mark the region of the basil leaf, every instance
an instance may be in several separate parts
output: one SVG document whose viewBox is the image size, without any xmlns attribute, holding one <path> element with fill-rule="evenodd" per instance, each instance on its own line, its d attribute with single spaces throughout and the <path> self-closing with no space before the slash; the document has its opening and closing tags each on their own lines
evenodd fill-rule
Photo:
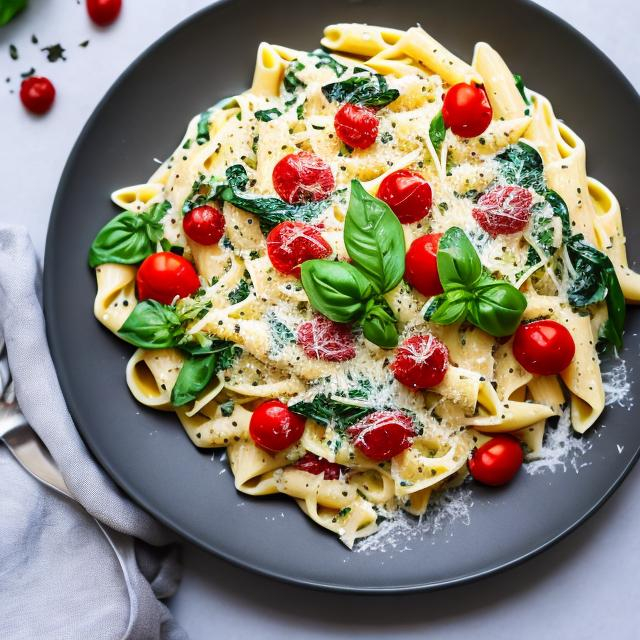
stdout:
<svg viewBox="0 0 640 640">
<path fill-rule="evenodd" d="M 283 114 L 279 109 L 275 108 L 264 110 L 259 110 L 254 113 L 255 117 L 259 120 L 264 122 L 268 122 L 278 118 Z"/>
<path fill-rule="evenodd" d="M 118 332 L 119 336 L 136 347 L 148 349 L 156 349 L 174 347 L 184 335 L 184 330 L 179 316 L 173 308 L 153 300 L 144 300 L 137 304 Z"/>
<path fill-rule="evenodd" d="M 543 162 L 538 152 L 531 146 L 523 142 L 519 142 L 515 145 L 510 145 L 494 158 L 499 164 L 499 171 L 506 183 L 532 189 L 541 195 L 546 195 L 546 185 L 543 170 Z"/>
<path fill-rule="evenodd" d="M 445 291 L 458 288 L 472 288 L 482 275 L 482 266 L 477 253 L 464 231 L 457 227 L 451 227 L 443 235 L 438 245 L 437 260 L 438 273 L 443 287 Z"/>
<path fill-rule="evenodd" d="M 455 323 L 465 319 L 467 312 L 468 302 L 473 298 L 472 294 L 462 289 L 457 289 L 438 296 L 430 306 L 425 313 L 425 319 L 438 324 L 447 325 Z M 430 310 L 433 305 L 434 309 Z"/>
<path fill-rule="evenodd" d="M 308 54 L 319 59 L 315 66 L 317 68 L 324 66 L 330 67 L 337 77 L 341 77 L 348 68 L 348 67 L 340 63 L 333 57 L 321 49 L 316 49 Z"/>
<path fill-rule="evenodd" d="M 147 257 L 156 251 L 157 244 L 163 237 L 163 227 L 161 221 L 170 206 L 170 202 L 166 201 L 161 204 L 154 205 L 146 212 L 139 214 L 124 211 L 111 220 L 99 231 L 90 248 L 88 261 L 91 268 L 107 263 L 134 264 L 141 262 Z"/>
<path fill-rule="evenodd" d="M 27 4 L 27 0 L 4 0 L 0 5 L 0 26 L 4 25 L 13 19 L 16 14 L 25 8 Z"/>
<path fill-rule="evenodd" d="M 188 356 L 185 360 L 183 364 L 171 393 L 171 404 L 176 407 L 182 406 L 195 400 L 198 395 L 209 383 L 213 376 L 217 358 L 217 354 L 212 354 L 201 356 Z"/>
<path fill-rule="evenodd" d="M 446 134 L 446 129 L 441 109 L 432 119 L 429 128 L 429 137 L 438 156 Z"/>
<path fill-rule="evenodd" d="M 198 145 L 202 145 L 210 140 L 209 123 L 210 116 L 212 110 L 208 109 L 200 114 L 197 126 L 196 135 L 196 141 Z"/>
<path fill-rule="evenodd" d="M 368 194 L 359 181 L 351 180 L 351 195 L 344 225 L 344 241 L 346 249 L 355 266 L 368 277 L 379 293 L 386 293 L 395 287 L 403 278 L 405 266 L 405 241 L 401 223 L 386 203 Z"/>
<path fill-rule="evenodd" d="M 306 417 L 312 419 L 321 424 L 334 427 L 339 432 L 344 430 L 356 423 L 376 409 L 372 408 L 357 406 L 348 403 L 346 397 L 344 403 L 334 397 L 323 394 L 317 394 L 311 402 L 302 401 L 289 406 L 289 409 L 293 412 Z"/>
<path fill-rule="evenodd" d="M 379 74 L 374 74 L 366 72 L 353 76 L 347 79 L 322 86 L 322 93 L 329 102 L 333 101 L 343 103 L 347 102 L 369 107 L 380 108 L 399 98 L 399 91 L 395 89 L 389 89 L 385 78 Z"/>
<path fill-rule="evenodd" d="M 306 84 L 295 75 L 306 67 L 300 60 L 295 60 L 290 62 L 284 75 L 283 82 L 285 90 L 290 93 L 295 93 L 296 89 L 306 87 Z"/>
<path fill-rule="evenodd" d="M 468 318 L 470 322 L 491 335 L 497 337 L 509 336 L 514 333 L 520 322 L 523 313 L 527 306 L 526 298 L 521 292 L 508 282 L 494 279 L 485 275 L 474 291 L 474 296 L 468 303 Z"/>
<path fill-rule="evenodd" d="M 228 298 L 231 304 L 236 304 L 244 300 L 249 296 L 250 292 L 250 285 L 246 280 L 242 279 L 234 289 L 228 294 Z"/>
<path fill-rule="evenodd" d="M 301 281 L 312 307 L 333 321 L 341 323 L 349 323 L 361 318 L 365 310 L 365 303 L 374 293 L 371 281 L 350 263 L 325 260 L 307 260 L 301 266 Z"/>
<path fill-rule="evenodd" d="M 562 197 L 556 192 L 554 190 L 548 189 L 546 193 L 545 198 L 552 208 L 553 214 L 561 220 L 562 228 L 562 242 L 566 244 L 571 236 L 571 226 L 568 208 Z"/>
<path fill-rule="evenodd" d="M 361 322 L 364 337 L 378 346 L 385 348 L 392 348 L 397 346 L 398 342 L 398 332 L 396 326 L 396 319 L 392 312 L 385 303 L 379 302 L 375 302 L 369 305 Z"/>
</svg>

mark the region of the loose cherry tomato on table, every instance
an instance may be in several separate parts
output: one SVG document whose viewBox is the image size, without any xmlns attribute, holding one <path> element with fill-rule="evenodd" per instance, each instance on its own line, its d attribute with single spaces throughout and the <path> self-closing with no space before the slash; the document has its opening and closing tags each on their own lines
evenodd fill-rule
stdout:
<svg viewBox="0 0 640 640">
<path fill-rule="evenodd" d="M 183 227 L 186 234 L 191 240 L 203 245 L 210 245 L 218 243 L 224 234 L 225 224 L 225 220 L 223 214 L 215 207 L 208 205 L 204 205 L 195 208 L 190 211 L 184 216 L 183 223 Z"/>
<path fill-rule="evenodd" d="M 304 432 L 305 424 L 305 418 L 292 412 L 285 404 L 278 400 L 269 400 L 260 404 L 254 411 L 250 419 L 249 430 L 250 436 L 257 446 L 267 451 L 275 453 L 286 449 L 298 441 Z"/>
<path fill-rule="evenodd" d="M 445 376 L 448 368 L 448 349 L 443 343 L 431 334 L 414 336 L 404 341 L 397 349 L 395 358 L 389 367 L 396 379 L 404 385 L 414 390 L 431 388 L 441 383 Z"/>
<path fill-rule="evenodd" d="M 147 257 L 139 267 L 136 277 L 138 296 L 139 300 L 152 299 L 167 305 L 171 303 L 176 296 L 182 298 L 190 295 L 200 288 L 200 281 L 192 264 L 183 257 L 170 252 L 159 252 Z"/>
<path fill-rule="evenodd" d="M 363 149 L 370 147 L 375 141 L 378 135 L 379 121 L 373 109 L 366 107 L 349 103 L 344 103 L 337 112 L 334 118 L 334 128 L 339 139 L 347 145 L 354 148 Z"/>
<path fill-rule="evenodd" d="M 411 418 L 406 414 L 400 411 L 381 410 L 371 413 L 354 425 L 348 428 L 347 432 L 353 439 L 354 446 L 370 459 L 377 461 L 387 461 L 411 446 L 411 438 L 416 435 Z"/>
<path fill-rule="evenodd" d="M 383 179 L 377 193 L 377 197 L 385 202 L 392 210 L 403 224 L 417 222 L 429 214 L 432 204 L 432 191 L 428 182 L 417 172 L 406 169 L 402 169 L 391 173 Z"/>
<path fill-rule="evenodd" d="M 527 225 L 531 216 L 532 194 L 523 187 L 510 185 L 495 187 L 481 196 L 472 211 L 473 217 L 486 232 L 495 237 L 500 234 L 512 234 L 522 231 Z"/>
<path fill-rule="evenodd" d="M 513 479 L 523 462 L 523 454 L 521 444 L 515 437 L 504 434 L 496 436 L 474 451 L 468 463 L 469 471 L 474 479 L 486 485 L 497 486 L 506 484 Z"/>
<path fill-rule="evenodd" d="M 441 233 L 435 233 L 422 236 L 414 240 L 411 244 L 405 258 L 405 271 L 404 278 L 413 288 L 426 297 L 434 296 L 444 292 L 439 276 L 437 266 L 437 254 Z"/>
<path fill-rule="evenodd" d="M 315 475 L 323 474 L 324 480 L 335 480 L 339 479 L 343 467 L 337 463 L 333 463 L 312 453 L 308 452 L 293 465 L 297 469 L 302 470 Z"/>
<path fill-rule="evenodd" d="M 451 129 L 453 133 L 459 136 L 469 138 L 478 136 L 486 130 L 492 120 L 492 109 L 484 89 L 475 85 L 464 83 L 458 83 L 450 88 L 445 96 L 442 108 L 442 115 L 446 127 Z"/>
<path fill-rule="evenodd" d="M 330 167 L 324 160 L 312 153 L 303 151 L 295 154 L 289 154 L 282 158 L 275 166 L 272 173 L 272 179 L 275 191 L 281 199 L 291 204 L 297 204 L 312 201 L 324 200 L 331 194 L 335 187 L 335 180 Z"/>
<path fill-rule="evenodd" d="M 353 335 L 349 325 L 340 324 L 320 315 L 299 326 L 297 332 L 297 343 L 308 357 L 333 362 L 342 362 L 354 358 L 356 354 Z"/>
<path fill-rule="evenodd" d="M 99 26 L 106 26 L 115 21 L 121 10 L 122 0 L 87 0 L 86 4 L 88 13 L 92 21 Z"/>
<path fill-rule="evenodd" d="M 56 92 L 54 87 L 50 80 L 45 77 L 32 76 L 27 78 L 21 83 L 20 94 L 20 98 L 25 108 L 29 111 L 35 114 L 41 115 L 47 112 L 51 107 L 54 101 Z"/>
<path fill-rule="evenodd" d="M 300 276 L 300 265 L 307 260 L 325 258 L 332 253 L 331 247 L 316 228 L 301 222 L 286 221 L 279 224 L 270 231 L 267 237 L 267 251 L 269 258 L 276 270 L 286 275 Z"/>
<path fill-rule="evenodd" d="M 538 375 L 551 375 L 558 374 L 568 367 L 575 354 L 575 343 L 571 334 L 566 327 L 553 320 L 540 320 L 525 324 L 521 324 L 515 332 L 512 348 L 514 356 L 521 366 L 530 373 Z"/>
</svg>

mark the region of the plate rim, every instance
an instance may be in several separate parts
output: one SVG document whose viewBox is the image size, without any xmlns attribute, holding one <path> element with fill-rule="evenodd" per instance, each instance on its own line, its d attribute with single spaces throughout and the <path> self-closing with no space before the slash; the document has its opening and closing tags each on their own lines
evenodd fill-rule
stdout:
<svg viewBox="0 0 640 640">
<path fill-rule="evenodd" d="M 496 566 L 454 577 L 413 584 L 392 586 L 348 586 L 327 581 L 300 578 L 260 567 L 232 553 L 216 548 L 151 506 L 148 499 L 134 488 L 117 472 L 95 444 L 90 431 L 85 431 L 76 415 L 74 404 L 67 393 L 68 386 L 64 367 L 57 364 L 65 358 L 55 336 L 58 329 L 56 315 L 52 313 L 54 293 L 51 284 L 48 256 L 54 254 L 54 228 L 60 224 L 61 201 L 65 187 L 71 175 L 81 144 L 108 101 L 135 67 L 178 32 L 205 14 L 230 4 L 235 0 L 219 0 L 194 12 L 163 33 L 134 58 L 116 78 L 94 108 L 77 137 L 66 161 L 57 186 L 48 223 L 43 268 L 43 306 L 47 340 L 63 397 L 82 441 L 109 477 L 131 500 L 170 530 L 209 553 L 235 566 L 284 583 L 322 591 L 370 595 L 416 593 L 434 591 L 471 583 L 516 567 L 537 556 L 565 538 L 592 517 L 616 491 L 640 459 L 640 446 L 600 498 L 584 513 L 562 531 L 533 549 Z M 575 27 L 549 9 L 531 0 L 510 0 L 541 14 L 567 31 L 606 63 L 612 75 L 633 92 L 636 104 L 640 113 L 640 95 L 629 79 L 601 49 Z"/>
</svg>

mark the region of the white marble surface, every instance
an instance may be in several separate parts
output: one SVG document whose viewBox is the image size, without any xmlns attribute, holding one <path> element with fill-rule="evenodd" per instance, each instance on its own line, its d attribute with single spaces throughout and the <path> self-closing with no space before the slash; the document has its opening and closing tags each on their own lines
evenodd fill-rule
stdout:
<svg viewBox="0 0 640 640">
<path fill-rule="evenodd" d="M 289 633 L 293 638 L 431 638 L 451 640 L 460 638 L 523 639 L 613 638 L 620 640 L 640 638 L 640 538 L 640 476 L 636 470 L 607 504 L 577 532 L 541 556 L 520 567 L 477 583 L 437 593 L 395 597 L 356 597 L 313 592 L 273 582 L 235 568 L 191 546 L 185 546 L 185 573 L 182 587 L 170 605 L 194 640 L 212 639 L 279 638 Z M 143 49 L 179 20 L 210 3 L 206 0 L 125 0 L 122 18 L 108 30 L 92 28 L 82 6 L 71 0 L 32 0 L 30 10 L 8 28 L 0 29 L 0 186 L 2 193 L 0 221 L 26 224 L 42 256 L 47 222 L 57 183 L 65 160 L 83 124 L 110 84 Z M 636 87 L 640 87 L 640 50 L 637 33 L 640 22 L 640 3 L 636 0 L 543 0 L 539 3 L 568 20 L 614 60 Z M 54 110 L 43 120 L 28 116 L 10 90 L 19 87 L 19 73 L 33 67 L 54 80 L 59 92 Z M 67 48 L 67 62 L 47 63 L 39 47 L 60 42 Z M 14 63 L 7 54 L 9 42 L 17 44 L 21 58 Z M 38 47 L 29 42 L 32 32 L 41 40 Z M 77 45 L 88 38 L 91 42 L 85 50 Z"/>
</svg>

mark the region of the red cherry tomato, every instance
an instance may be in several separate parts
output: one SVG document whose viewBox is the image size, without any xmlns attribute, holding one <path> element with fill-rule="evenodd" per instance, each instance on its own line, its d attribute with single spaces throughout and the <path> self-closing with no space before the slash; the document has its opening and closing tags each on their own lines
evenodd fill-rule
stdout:
<svg viewBox="0 0 640 640">
<path fill-rule="evenodd" d="M 200 282 L 197 274 L 192 264 L 181 256 L 168 252 L 159 252 L 147 257 L 139 267 L 136 277 L 138 296 L 139 300 L 152 299 L 167 305 L 172 303 L 176 296 L 182 298 L 190 295 L 200 288 Z"/>
<path fill-rule="evenodd" d="M 568 367 L 575 355 L 575 344 L 571 334 L 566 327 L 553 320 L 540 320 L 525 324 L 521 324 L 515 332 L 512 349 L 515 358 L 526 371 L 538 375 L 551 375 L 558 374 Z"/>
<path fill-rule="evenodd" d="M 106 26 L 115 21 L 121 10 L 122 0 L 87 0 L 86 4 L 88 13 L 92 21 L 99 26 Z"/>
<path fill-rule="evenodd" d="M 419 173 L 405 169 L 394 172 L 385 177 L 381 183 L 376 196 L 385 202 L 392 210 L 403 224 L 417 222 L 429 214 L 432 204 L 432 191 L 430 185 Z"/>
<path fill-rule="evenodd" d="M 460 83 L 451 87 L 446 93 L 442 108 L 442 113 L 445 126 L 451 129 L 453 133 L 459 136 L 469 138 L 478 136 L 486 130 L 492 120 L 492 108 L 483 88 L 465 83 Z"/>
<path fill-rule="evenodd" d="M 328 164 L 313 153 L 303 151 L 295 154 L 289 154 L 282 158 L 274 167 L 272 177 L 274 188 L 280 198 L 291 204 L 295 204 L 326 199 L 336 187 L 334 177 Z"/>
<path fill-rule="evenodd" d="M 486 485 L 497 486 L 506 484 L 512 480 L 522 464 L 523 460 L 522 448 L 519 441 L 515 437 L 508 435 L 498 435 L 474 451 L 468 463 L 469 470 L 474 479 Z"/>
<path fill-rule="evenodd" d="M 443 292 L 437 268 L 437 254 L 438 246 L 442 233 L 426 234 L 414 240 L 410 246 L 405 258 L 405 271 L 404 278 L 413 288 L 426 297 L 434 296 Z"/>
<path fill-rule="evenodd" d="M 269 452 L 278 452 L 288 448 L 299 440 L 304 432 L 305 424 L 305 418 L 292 412 L 285 404 L 278 400 L 270 400 L 262 403 L 255 409 L 250 419 L 249 430 L 250 436 L 257 446 Z"/>
<path fill-rule="evenodd" d="M 349 103 L 344 103 L 337 112 L 334 119 L 334 127 L 337 135 L 342 142 L 351 147 L 361 149 L 367 148 L 374 143 L 378 134 L 379 121 L 373 109 L 366 107 Z"/>
<path fill-rule="evenodd" d="M 521 186 L 505 186 L 495 187 L 481 196 L 472 211 L 473 217 L 486 232 L 493 236 L 501 234 L 512 234 L 522 231 L 528 224 L 531 214 L 532 194 Z"/>
<path fill-rule="evenodd" d="M 325 459 L 319 457 L 313 453 L 307 452 L 304 456 L 297 461 L 293 466 L 297 469 L 299 469 L 315 475 L 324 474 L 324 480 L 335 480 L 339 479 L 343 467 L 336 463 L 332 463 Z"/>
<path fill-rule="evenodd" d="M 356 354 L 353 335 L 350 326 L 343 324 L 336 323 L 325 317 L 319 315 L 299 326 L 297 332 L 297 343 L 308 357 L 333 362 L 341 362 L 354 358 Z"/>
<path fill-rule="evenodd" d="M 377 461 L 387 461 L 411 446 L 411 439 L 415 434 L 411 418 L 406 414 L 400 411 L 393 411 L 383 410 L 371 413 L 354 425 L 347 429 L 347 433 L 353 437 L 354 446 L 370 459 Z"/>
<path fill-rule="evenodd" d="M 279 224 L 270 231 L 267 237 L 267 253 L 274 267 L 280 272 L 287 275 L 293 274 L 299 277 L 300 273 L 300 265 L 307 260 L 328 257 L 332 252 L 331 247 L 316 228 L 301 222 L 286 221 Z"/>
<path fill-rule="evenodd" d="M 404 385 L 412 389 L 426 389 L 436 386 L 442 382 L 448 368 L 448 349 L 443 343 L 431 334 L 414 336 L 406 340 L 398 347 L 395 358 L 389 367 L 396 379 Z"/>
<path fill-rule="evenodd" d="M 194 208 L 184 216 L 183 223 L 183 227 L 186 234 L 191 240 L 203 245 L 210 245 L 218 243 L 224 234 L 225 224 L 225 220 L 223 215 L 217 208 L 207 205 Z"/>
<path fill-rule="evenodd" d="M 41 115 L 47 112 L 51 107 L 54 101 L 56 92 L 54 87 L 50 80 L 44 77 L 31 76 L 27 78 L 21 83 L 20 94 L 20 98 L 25 108 L 35 114 Z"/>
</svg>

